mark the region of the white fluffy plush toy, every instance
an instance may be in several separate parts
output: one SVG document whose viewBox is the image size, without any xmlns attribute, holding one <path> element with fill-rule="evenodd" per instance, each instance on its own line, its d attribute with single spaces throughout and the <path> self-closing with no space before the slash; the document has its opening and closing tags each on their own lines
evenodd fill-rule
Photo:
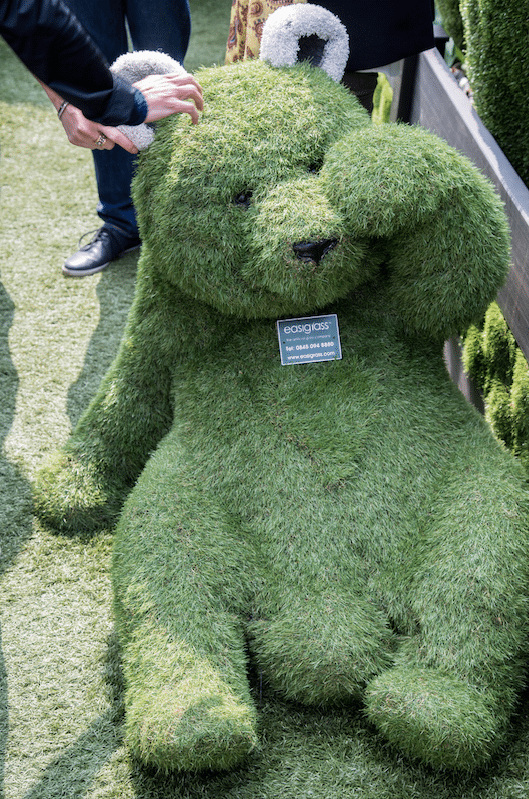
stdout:
<svg viewBox="0 0 529 799">
<path fill-rule="evenodd" d="M 110 68 L 112 72 L 130 83 L 134 83 L 150 75 L 157 74 L 168 74 L 173 73 L 186 74 L 186 71 L 178 61 L 161 52 L 141 50 L 127 53 L 119 57 Z M 141 150 L 146 149 L 154 139 L 154 125 L 147 123 L 143 123 L 137 126 L 121 125 L 117 128 Z"/>
</svg>

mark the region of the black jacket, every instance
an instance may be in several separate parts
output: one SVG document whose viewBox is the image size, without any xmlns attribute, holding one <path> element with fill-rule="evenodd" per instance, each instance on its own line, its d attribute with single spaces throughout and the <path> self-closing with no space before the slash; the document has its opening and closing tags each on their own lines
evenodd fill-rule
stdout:
<svg viewBox="0 0 529 799">
<path fill-rule="evenodd" d="M 370 69 L 388 64 L 430 48 L 434 46 L 433 33 L 433 4 L 431 0 L 321 0 L 320 4 L 336 15 L 346 27 L 349 34 L 350 54 L 346 69 L 350 71 Z"/>
<path fill-rule="evenodd" d="M 32 73 L 61 96 L 80 109 L 88 119 L 108 125 L 127 124 L 138 124 L 144 120 L 147 113 L 147 105 L 141 93 L 123 80 L 112 75 L 102 54 L 86 33 L 76 18 L 60 0 L 0 0 L 0 34 Z"/>
</svg>

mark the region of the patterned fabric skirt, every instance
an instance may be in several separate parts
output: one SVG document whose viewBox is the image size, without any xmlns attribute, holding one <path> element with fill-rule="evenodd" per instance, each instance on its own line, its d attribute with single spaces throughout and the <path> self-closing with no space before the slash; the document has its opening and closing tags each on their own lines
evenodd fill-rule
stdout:
<svg viewBox="0 0 529 799">
<path fill-rule="evenodd" d="M 306 2 L 306 0 L 232 0 L 230 26 L 226 52 L 225 63 L 229 63 L 248 58 L 258 57 L 260 48 L 262 28 L 268 16 L 279 7 L 299 2 Z"/>
</svg>

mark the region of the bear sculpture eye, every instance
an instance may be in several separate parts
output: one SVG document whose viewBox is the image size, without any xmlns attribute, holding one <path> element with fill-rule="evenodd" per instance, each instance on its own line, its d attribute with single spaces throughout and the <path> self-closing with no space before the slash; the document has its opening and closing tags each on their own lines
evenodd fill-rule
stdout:
<svg viewBox="0 0 529 799">
<path fill-rule="evenodd" d="M 236 195 L 233 201 L 235 205 L 246 208 L 250 206 L 252 195 L 252 191 L 246 191 Z"/>
</svg>

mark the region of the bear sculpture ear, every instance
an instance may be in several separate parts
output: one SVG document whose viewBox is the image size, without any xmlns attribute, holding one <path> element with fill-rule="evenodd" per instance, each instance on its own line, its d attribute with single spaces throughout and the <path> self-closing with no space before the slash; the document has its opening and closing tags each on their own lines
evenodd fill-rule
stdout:
<svg viewBox="0 0 529 799">
<path fill-rule="evenodd" d="M 186 71 L 180 63 L 162 52 L 145 50 L 126 53 L 119 57 L 111 67 L 112 73 L 130 83 L 134 83 L 150 75 L 177 73 L 186 74 Z M 154 125 L 143 123 L 137 126 L 121 125 L 117 127 L 140 151 L 145 149 L 154 141 Z"/>
<path fill-rule="evenodd" d="M 321 67 L 334 81 L 339 82 L 343 76 L 349 53 L 349 42 L 346 28 L 334 14 L 318 5 L 300 3 L 279 8 L 268 17 L 263 28 L 260 50 L 260 58 L 275 67 L 290 66 L 302 61 L 307 61 L 313 65 Z"/>
</svg>

